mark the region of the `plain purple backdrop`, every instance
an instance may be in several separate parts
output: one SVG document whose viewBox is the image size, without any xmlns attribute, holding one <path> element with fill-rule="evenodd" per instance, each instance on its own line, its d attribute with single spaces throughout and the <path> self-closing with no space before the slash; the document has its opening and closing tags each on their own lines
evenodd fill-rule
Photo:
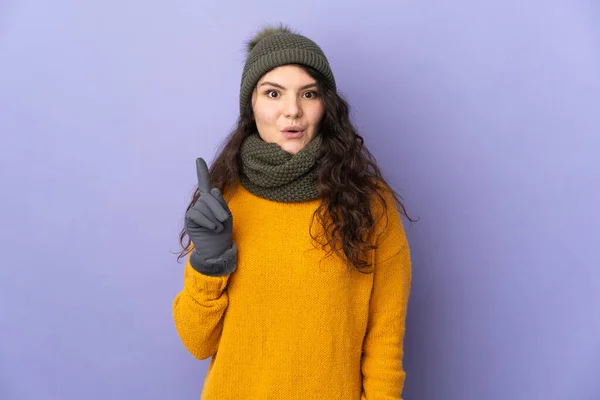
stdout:
<svg viewBox="0 0 600 400">
<path fill-rule="evenodd" d="M 353 119 L 387 176 L 419 223 L 406 225 L 413 254 L 414 274 L 407 326 L 405 399 L 410 400 L 591 400 L 600 398 L 600 21 L 600 7 L 596 1 L 373 1 L 235 2 L 161 1 L 45 2 L 6 0 L 0 3 L 0 248 L 0 399 L 198 399 L 208 361 L 198 361 L 187 353 L 174 330 L 170 304 L 182 285 L 183 266 L 175 261 L 182 218 L 195 184 L 195 157 L 211 160 L 219 143 L 235 124 L 245 41 L 264 23 L 284 22 L 315 40 L 328 55 L 340 89 L 353 106 Z"/>
</svg>

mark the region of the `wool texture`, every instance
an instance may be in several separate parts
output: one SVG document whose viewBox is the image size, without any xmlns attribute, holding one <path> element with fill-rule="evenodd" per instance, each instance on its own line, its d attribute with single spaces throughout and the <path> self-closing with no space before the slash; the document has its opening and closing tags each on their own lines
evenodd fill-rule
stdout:
<svg viewBox="0 0 600 400">
<path fill-rule="evenodd" d="M 321 135 L 315 136 L 308 144 L 295 154 L 289 153 L 281 148 L 277 143 L 267 142 L 261 139 L 258 133 L 254 133 L 245 138 L 240 150 L 242 163 L 240 182 L 247 190 L 258 196 L 275 201 L 288 202 L 298 202 L 312 200 L 319 197 L 316 187 L 316 163 L 317 155 L 322 143 Z"/>
<path fill-rule="evenodd" d="M 309 232 L 311 218 L 319 204 L 319 199 L 302 202 L 281 202 L 265 199 L 250 192 L 242 185 L 236 185 L 233 192 L 228 189 L 224 193 L 233 216 L 233 239 L 238 247 L 237 271 L 225 276 L 206 276 L 195 270 L 186 262 L 182 289 L 173 302 L 173 315 L 177 332 L 188 351 L 199 359 L 210 359 L 201 395 L 204 400 L 280 399 L 291 400 L 400 400 L 405 378 L 402 360 L 405 323 L 411 280 L 410 254 L 399 212 L 391 195 L 384 196 L 388 206 L 387 216 L 375 201 L 376 233 L 371 240 L 379 247 L 368 256 L 374 267 L 374 273 L 366 274 L 350 268 L 335 254 L 325 258 L 327 251 L 313 241 L 309 233 L 318 236 L 321 224 L 315 223 Z"/>
</svg>

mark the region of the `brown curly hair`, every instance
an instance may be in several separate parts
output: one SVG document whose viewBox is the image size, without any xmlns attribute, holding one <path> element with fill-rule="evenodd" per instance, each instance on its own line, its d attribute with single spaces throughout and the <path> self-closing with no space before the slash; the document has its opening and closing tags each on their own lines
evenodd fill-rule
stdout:
<svg viewBox="0 0 600 400">
<path fill-rule="evenodd" d="M 350 121 L 350 107 L 347 101 L 329 85 L 320 72 L 308 66 L 298 65 L 316 80 L 320 97 L 325 111 L 318 130 L 322 136 L 323 144 L 317 155 L 317 190 L 320 194 L 321 202 L 313 215 L 309 229 L 310 235 L 314 240 L 325 236 L 325 242 L 320 242 L 323 248 L 328 245 L 330 249 L 329 254 L 334 253 L 345 260 L 349 268 L 353 266 L 359 271 L 365 273 L 373 273 L 367 257 L 362 257 L 377 247 L 372 242 L 376 222 L 371 202 L 376 198 L 383 208 L 382 215 L 387 215 L 387 205 L 384 197 L 393 198 L 396 202 L 400 213 L 412 222 L 406 211 L 401 198 L 390 186 L 383 177 L 374 157 L 365 146 L 364 141 Z M 238 181 L 241 168 L 240 149 L 245 137 L 258 131 L 253 118 L 252 107 L 250 101 L 238 119 L 236 128 L 228 135 L 219 148 L 219 152 L 210 166 L 209 171 L 212 186 L 220 189 L 223 194 L 227 188 L 234 187 Z M 178 261 L 190 252 L 190 239 L 184 245 L 184 240 L 187 235 L 184 227 L 181 232 L 179 238 L 182 249 L 178 256 Z M 315 217 L 324 229 L 323 233 L 317 237 L 313 236 L 311 230 Z M 194 205 L 200 194 L 196 188 L 186 211 Z"/>
</svg>

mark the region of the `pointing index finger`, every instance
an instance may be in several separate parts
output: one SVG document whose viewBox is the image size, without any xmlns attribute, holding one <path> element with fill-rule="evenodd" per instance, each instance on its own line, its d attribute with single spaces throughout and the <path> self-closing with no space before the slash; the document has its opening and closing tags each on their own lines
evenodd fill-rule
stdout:
<svg viewBox="0 0 600 400">
<path fill-rule="evenodd" d="M 196 158 L 196 164 L 198 180 L 198 188 L 201 193 L 206 193 L 210 192 L 211 188 L 210 179 L 208 168 L 206 163 L 203 158 Z"/>
</svg>

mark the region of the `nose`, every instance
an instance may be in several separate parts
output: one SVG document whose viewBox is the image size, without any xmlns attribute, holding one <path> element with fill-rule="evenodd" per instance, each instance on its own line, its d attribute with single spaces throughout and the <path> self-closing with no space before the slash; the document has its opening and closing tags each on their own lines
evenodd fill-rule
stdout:
<svg viewBox="0 0 600 400">
<path fill-rule="evenodd" d="M 300 116 L 302 111 L 301 112 L 301 107 L 299 102 L 297 98 L 294 96 L 290 96 L 284 103 L 283 108 L 284 106 L 284 115 L 288 118 L 294 119 Z"/>
</svg>

